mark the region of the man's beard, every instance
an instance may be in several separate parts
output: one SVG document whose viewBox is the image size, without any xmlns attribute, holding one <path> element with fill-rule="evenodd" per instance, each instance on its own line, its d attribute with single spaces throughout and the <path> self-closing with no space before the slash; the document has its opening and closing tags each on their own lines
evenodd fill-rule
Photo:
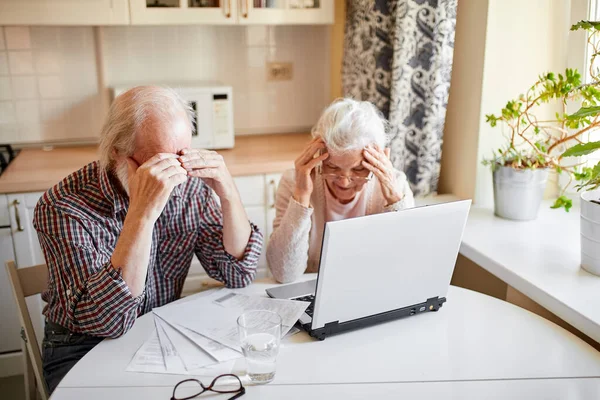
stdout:
<svg viewBox="0 0 600 400">
<path fill-rule="evenodd" d="M 129 195 L 128 174 L 128 164 L 125 162 L 123 162 L 116 166 L 114 171 L 116 176 L 118 180 L 125 192 Z"/>
</svg>

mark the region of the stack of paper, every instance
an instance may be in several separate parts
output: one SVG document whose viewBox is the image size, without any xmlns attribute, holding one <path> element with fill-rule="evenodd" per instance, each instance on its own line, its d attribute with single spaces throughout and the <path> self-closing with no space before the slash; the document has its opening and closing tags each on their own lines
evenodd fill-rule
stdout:
<svg viewBox="0 0 600 400">
<path fill-rule="evenodd" d="M 155 330 L 146 342 L 141 346 L 128 366 L 126 371 L 200 375 L 217 375 L 231 372 L 236 358 L 242 357 L 237 328 L 237 319 L 242 313 L 252 310 L 268 310 L 278 313 L 282 319 L 282 336 L 286 335 L 309 305 L 307 302 L 279 300 L 241 294 L 229 289 L 221 289 L 201 293 L 153 310 L 155 326 Z"/>
</svg>

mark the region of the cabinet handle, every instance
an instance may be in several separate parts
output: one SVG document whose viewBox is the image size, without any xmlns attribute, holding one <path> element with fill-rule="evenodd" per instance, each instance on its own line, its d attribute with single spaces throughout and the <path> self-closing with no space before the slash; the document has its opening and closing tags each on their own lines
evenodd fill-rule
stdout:
<svg viewBox="0 0 600 400">
<path fill-rule="evenodd" d="M 271 179 L 269 183 L 270 187 L 271 186 L 273 198 L 272 203 L 270 206 L 271 210 L 275 208 L 276 197 L 277 193 L 277 188 L 276 183 L 274 179 Z"/>
<path fill-rule="evenodd" d="M 249 10 L 248 0 L 240 0 L 240 8 L 244 9 L 242 14 L 243 18 L 248 18 L 248 8 Z M 246 7 L 242 7 L 242 2 L 245 6 Z"/>
<path fill-rule="evenodd" d="M 25 230 L 24 229 L 21 224 L 20 216 L 19 212 L 18 205 L 20 205 L 20 201 L 17 199 L 16 199 L 11 203 L 14 205 L 15 209 L 15 218 L 17 226 L 17 231 L 21 232 Z"/>
<path fill-rule="evenodd" d="M 227 9 L 225 13 L 225 17 L 228 18 L 232 17 L 231 16 L 231 0 L 227 0 Z"/>
</svg>

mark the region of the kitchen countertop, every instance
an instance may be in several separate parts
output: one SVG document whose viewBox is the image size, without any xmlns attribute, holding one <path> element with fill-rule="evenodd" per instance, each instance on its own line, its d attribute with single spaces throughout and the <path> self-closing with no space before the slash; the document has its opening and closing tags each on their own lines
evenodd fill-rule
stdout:
<svg viewBox="0 0 600 400">
<path fill-rule="evenodd" d="M 89 163 L 98 159 L 97 146 L 83 146 L 81 147 L 57 147 L 51 150 L 35 149 L 31 148 L 23 149 L 0 177 L 0 194 L 45 191 L 76 170 Z M 234 176 L 254 175 L 272 173 L 280 173 L 294 166 L 294 160 L 298 156 L 310 139 L 310 135 L 305 133 L 254 135 L 236 137 L 235 148 L 227 150 L 217 150 L 224 158 L 230 172 Z"/>
</svg>

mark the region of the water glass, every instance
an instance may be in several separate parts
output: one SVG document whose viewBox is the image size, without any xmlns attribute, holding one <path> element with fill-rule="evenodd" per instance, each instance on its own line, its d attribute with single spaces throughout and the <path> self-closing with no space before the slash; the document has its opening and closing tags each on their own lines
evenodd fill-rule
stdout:
<svg viewBox="0 0 600 400">
<path fill-rule="evenodd" d="M 276 360 L 279 350 L 280 345 L 282 320 L 278 313 L 264 310 L 247 311 L 239 317 L 237 321 L 241 345 L 247 364 L 247 373 L 251 381 L 255 383 L 268 383 L 274 379 L 276 368 Z"/>
</svg>

